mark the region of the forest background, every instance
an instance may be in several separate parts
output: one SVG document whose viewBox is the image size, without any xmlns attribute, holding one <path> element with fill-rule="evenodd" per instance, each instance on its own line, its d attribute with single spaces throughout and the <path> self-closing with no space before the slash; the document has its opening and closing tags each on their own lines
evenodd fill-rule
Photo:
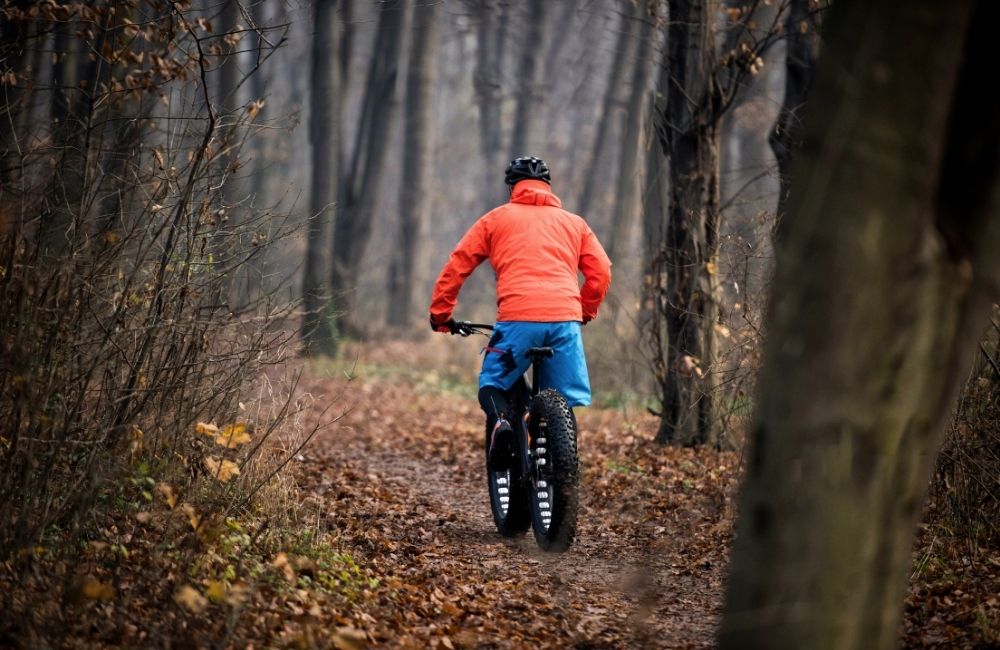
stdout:
<svg viewBox="0 0 1000 650">
<path fill-rule="evenodd" d="M 222 646 L 242 634 L 236 613 L 262 607 L 256 590 L 262 575 L 304 572 L 287 558 L 312 558 L 328 598 L 374 590 L 379 577 L 297 522 L 308 511 L 288 469 L 346 410 L 336 399 L 321 399 L 298 388 L 328 362 L 353 374 L 366 349 L 430 348 L 405 370 L 383 360 L 383 373 L 437 373 L 460 385 L 475 377 L 475 352 L 432 341 L 425 321 L 431 286 L 452 245 L 484 211 L 505 200 L 502 171 L 518 155 L 542 156 L 552 170 L 553 189 L 568 210 L 584 215 L 614 260 L 614 285 L 600 317 L 585 330 L 597 407 L 617 409 L 628 419 L 653 414 L 647 438 L 655 443 L 738 453 L 741 462 L 755 432 L 772 423 L 752 408 L 755 396 L 778 391 L 796 357 L 762 376 L 777 241 L 807 272 L 845 275 L 844 284 L 817 290 L 845 313 L 868 317 L 860 331 L 849 317 L 815 325 L 820 373 L 838 386 L 883 368 L 874 354 L 889 341 L 903 348 L 887 384 L 933 398 L 937 412 L 913 417 L 915 407 L 902 398 L 906 432 L 928 430 L 928 441 L 889 454 L 889 476 L 909 452 L 923 459 L 900 494 L 881 494 L 886 509 L 876 515 L 906 555 L 860 572 L 899 572 L 909 566 L 914 505 L 896 517 L 891 504 L 907 499 L 920 504 L 933 469 L 932 497 L 919 542 L 917 576 L 936 556 L 939 536 L 959 550 L 941 555 L 942 578 L 974 622 L 975 642 L 996 643 L 1000 626 L 986 579 L 977 588 L 958 578 L 958 567 L 983 566 L 995 579 L 1000 518 L 1000 324 L 989 286 L 995 265 L 981 261 L 973 247 L 955 259 L 970 259 L 981 324 L 938 333 L 939 348 L 959 352 L 937 359 L 908 324 L 924 317 L 873 308 L 897 292 L 909 306 L 931 290 L 866 293 L 880 276 L 845 273 L 850 264 L 815 251 L 858 250 L 877 226 L 923 232 L 890 212 L 885 222 L 853 222 L 830 208 L 829 240 L 808 240 L 793 211 L 792 153 L 804 137 L 817 58 L 829 49 L 837 63 L 894 71 L 937 67 L 937 62 L 883 55 L 918 35 L 940 39 L 944 60 L 958 70 L 977 45 L 972 29 L 977 2 L 948 13 L 921 7 L 883 38 L 864 33 L 872 59 L 854 60 L 842 53 L 861 21 L 845 1 L 840 30 L 827 33 L 824 1 L 3 2 L 3 127 L 0 139 L 1 555 L 6 573 L 4 640 L 31 645 L 56 620 L 57 634 L 71 634 L 70 606 L 114 608 L 134 553 L 171 576 L 165 600 L 177 616 L 157 635 L 213 635 Z M 463 289 L 458 318 L 487 322 L 495 315 L 491 271 L 486 264 Z M 839 361 L 848 349 L 826 344 L 831 322 L 845 333 L 874 332 L 872 340 L 853 340 L 864 368 Z M 921 246 L 876 238 L 875 248 L 907 268 Z M 380 638 L 342 620 L 335 636 L 311 644 L 366 643 Z M 903 581 L 866 632 L 887 625 L 892 644 Z M 965 221 L 940 239 L 990 242 L 988 227 Z M 962 107 L 961 73 L 939 75 L 942 96 Z M 892 398 L 858 394 L 851 408 L 894 412 Z M 875 101 L 863 107 L 875 123 L 909 117 Z M 957 139 L 902 132 L 930 149 Z M 934 587 L 911 608 L 935 616 Z M 196 623 L 207 611 L 228 611 L 225 624 Z M 943 270 L 944 286 L 963 286 L 964 271 Z M 968 193 L 988 192 L 990 166 Z M 166 553 L 156 538 L 171 533 L 181 541 Z M 884 10 L 872 11 L 870 25 L 892 22 Z M 933 459 L 942 429 L 948 433 L 935 469 Z M 816 146 L 806 146 L 803 166 L 815 161 Z M 250 568 L 231 559 L 251 549 Z"/>
</svg>

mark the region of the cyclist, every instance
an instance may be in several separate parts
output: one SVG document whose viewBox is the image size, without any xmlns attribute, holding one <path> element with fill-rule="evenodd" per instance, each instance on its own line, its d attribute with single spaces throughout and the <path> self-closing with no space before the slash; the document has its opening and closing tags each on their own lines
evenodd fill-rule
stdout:
<svg viewBox="0 0 1000 650">
<path fill-rule="evenodd" d="M 517 157 L 506 167 L 505 180 L 511 200 L 480 217 L 458 243 L 437 278 L 430 307 L 430 325 L 435 332 L 455 333 L 456 325 L 452 315 L 462 284 L 478 265 L 487 258 L 495 271 L 498 309 L 496 327 L 486 348 L 479 380 L 479 402 L 486 415 L 486 433 L 488 464 L 492 470 L 504 470 L 512 454 L 514 440 L 506 394 L 531 363 L 525 353 L 531 347 L 551 346 L 556 354 L 543 364 L 538 387 L 559 389 L 571 407 L 589 405 L 591 396 L 580 326 L 595 318 L 611 282 L 611 262 L 592 230 L 581 217 L 562 209 L 560 199 L 552 193 L 550 171 L 541 158 Z M 579 285 L 577 270 L 583 273 L 584 283 Z"/>
</svg>

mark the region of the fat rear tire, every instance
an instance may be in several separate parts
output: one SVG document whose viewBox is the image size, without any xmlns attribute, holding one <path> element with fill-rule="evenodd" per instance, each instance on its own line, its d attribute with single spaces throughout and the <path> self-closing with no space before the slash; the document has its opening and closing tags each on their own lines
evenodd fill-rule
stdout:
<svg viewBox="0 0 1000 650">
<path fill-rule="evenodd" d="M 579 466 L 577 452 L 577 430 L 575 418 L 564 397 L 556 390 L 548 389 L 536 394 L 531 403 L 529 426 L 532 453 L 535 458 L 536 472 L 532 478 L 529 499 L 531 522 L 536 542 L 544 551 L 561 552 L 569 548 L 576 536 L 578 509 Z"/>
<path fill-rule="evenodd" d="M 508 471 L 496 472 L 487 468 L 487 473 L 491 510 L 496 528 L 500 535 L 504 537 L 516 537 L 524 534 L 530 525 L 530 516 L 527 490 L 520 479 L 520 473 L 514 469 Z M 503 503 L 503 497 L 507 497 L 507 502 Z"/>
</svg>

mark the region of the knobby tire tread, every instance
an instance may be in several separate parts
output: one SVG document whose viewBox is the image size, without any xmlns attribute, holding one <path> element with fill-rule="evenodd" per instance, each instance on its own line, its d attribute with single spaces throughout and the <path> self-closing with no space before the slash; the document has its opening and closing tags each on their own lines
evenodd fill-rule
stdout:
<svg viewBox="0 0 1000 650">
<path fill-rule="evenodd" d="M 531 408 L 531 421 L 534 425 L 545 417 L 547 423 L 546 448 L 553 470 L 549 476 L 552 486 L 551 520 L 548 530 L 544 530 L 537 504 L 537 494 L 534 489 L 529 496 L 531 500 L 531 513 L 536 541 L 543 550 L 558 552 L 567 550 L 576 536 L 579 501 L 578 491 L 579 475 L 576 422 L 571 409 L 562 395 L 554 389 L 546 389 L 534 397 Z"/>
</svg>

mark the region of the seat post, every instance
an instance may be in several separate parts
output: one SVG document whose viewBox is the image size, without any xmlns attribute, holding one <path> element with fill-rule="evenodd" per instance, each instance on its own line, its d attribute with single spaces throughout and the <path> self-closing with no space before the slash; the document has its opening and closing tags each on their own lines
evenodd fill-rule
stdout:
<svg viewBox="0 0 1000 650">
<path fill-rule="evenodd" d="M 539 391 L 540 371 L 542 359 L 552 357 L 555 351 L 550 347 L 534 347 L 529 349 L 526 353 L 532 364 L 532 379 L 531 394 L 536 395 Z"/>
</svg>

